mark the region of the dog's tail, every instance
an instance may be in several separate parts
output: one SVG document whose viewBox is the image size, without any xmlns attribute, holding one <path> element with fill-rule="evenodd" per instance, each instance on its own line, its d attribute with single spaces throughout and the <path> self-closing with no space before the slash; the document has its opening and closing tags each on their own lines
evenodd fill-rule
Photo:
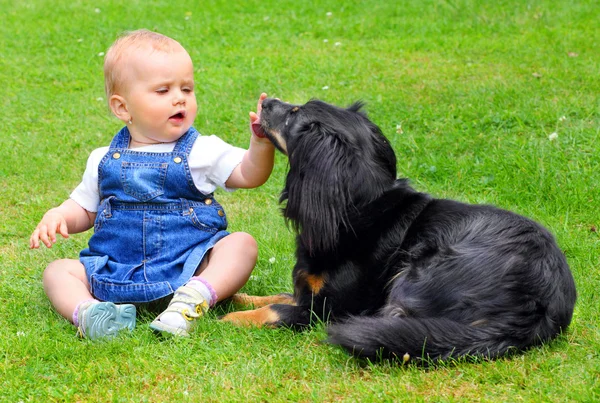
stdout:
<svg viewBox="0 0 600 403">
<path fill-rule="evenodd" d="M 375 317 L 355 316 L 346 321 L 328 326 L 328 342 L 341 346 L 356 356 L 367 358 L 373 361 L 383 358 L 399 359 L 405 362 L 411 361 L 426 365 L 442 361 L 464 357 L 477 358 L 497 358 L 523 349 L 528 343 L 519 342 L 506 335 L 506 329 L 502 330 L 463 324 L 446 318 L 426 318 L 379 316 Z"/>
</svg>

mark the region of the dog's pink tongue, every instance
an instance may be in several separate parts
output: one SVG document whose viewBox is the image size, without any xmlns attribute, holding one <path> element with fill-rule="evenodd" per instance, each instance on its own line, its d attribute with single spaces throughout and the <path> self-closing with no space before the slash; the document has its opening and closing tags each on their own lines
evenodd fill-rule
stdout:
<svg viewBox="0 0 600 403">
<path fill-rule="evenodd" d="M 266 136 L 261 126 L 260 119 L 261 118 L 259 118 L 251 124 L 251 129 L 254 134 L 258 137 L 264 138 Z"/>
</svg>

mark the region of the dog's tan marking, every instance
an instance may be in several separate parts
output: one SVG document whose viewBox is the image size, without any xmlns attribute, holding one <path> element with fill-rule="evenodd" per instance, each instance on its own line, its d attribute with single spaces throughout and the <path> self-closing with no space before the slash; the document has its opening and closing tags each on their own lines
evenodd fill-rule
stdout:
<svg viewBox="0 0 600 403">
<path fill-rule="evenodd" d="M 278 313 L 272 309 L 270 305 L 268 305 L 258 309 L 243 311 L 232 312 L 224 316 L 221 320 L 232 323 L 237 326 L 246 327 L 253 327 L 274 326 L 280 319 Z"/>
<path fill-rule="evenodd" d="M 285 155 L 288 155 L 286 142 L 281 134 L 281 132 L 276 130 L 269 130 L 269 132 L 275 139 L 278 144 L 281 148 Z"/>
<path fill-rule="evenodd" d="M 292 112 L 297 112 L 299 109 L 298 105 L 297 107 L 296 105 L 292 110 Z"/>
<path fill-rule="evenodd" d="M 319 293 L 325 284 L 326 280 L 324 274 L 318 275 L 310 274 L 304 271 L 298 271 L 298 279 L 304 282 L 315 295 Z"/>
<path fill-rule="evenodd" d="M 323 276 L 310 275 L 307 275 L 307 282 L 309 286 L 314 294 L 318 294 L 325 284 L 325 281 Z"/>
<path fill-rule="evenodd" d="M 245 308 L 259 308 L 267 305 L 274 304 L 284 304 L 293 305 L 294 301 L 292 295 L 288 294 L 281 294 L 269 296 L 254 296 L 243 293 L 237 293 L 231 297 L 231 301 L 235 304 Z"/>
</svg>

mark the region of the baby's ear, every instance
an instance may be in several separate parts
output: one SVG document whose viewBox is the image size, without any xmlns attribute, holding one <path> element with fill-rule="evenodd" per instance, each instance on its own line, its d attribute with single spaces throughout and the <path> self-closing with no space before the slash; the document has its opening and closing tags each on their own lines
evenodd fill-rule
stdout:
<svg viewBox="0 0 600 403">
<path fill-rule="evenodd" d="M 114 115 L 118 118 L 124 122 L 128 122 L 131 118 L 131 116 L 128 111 L 127 105 L 125 100 L 122 96 L 118 95 L 111 95 L 109 102 L 109 106 Z"/>
</svg>

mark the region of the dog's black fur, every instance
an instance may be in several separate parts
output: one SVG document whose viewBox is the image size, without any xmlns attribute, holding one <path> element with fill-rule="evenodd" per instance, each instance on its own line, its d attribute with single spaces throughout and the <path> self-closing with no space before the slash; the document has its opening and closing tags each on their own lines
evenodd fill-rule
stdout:
<svg viewBox="0 0 600 403">
<path fill-rule="evenodd" d="M 309 326 L 312 313 L 329 323 L 329 341 L 342 346 L 355 355 L 371 359 L 396 357 L 427 363 L 459 357 L 495 358 L 550 341 L 570 325 L 576 298 L 575 284 L 565 258 L 551 234 L 536 222 L 513 213 L 486 205 L 470 205 L 451 200 L 437 199 L 412 189 L 406 179 L 396 179 L 396 155 L 379 128 L 360 111 L 360 102 L 345 110 L 314 99 L 304 105 L 293 105 L 267 98 L 262 104 L 261 125 L 267 136 L 289 159 L 289 170 L 281 198 L 285 218 L 297 231 L 297 261 L 294 272 L 294 305 L 271 304 L 268 309 L 277 314 L 264 323 L 297 327 Z"/>
</svg>

